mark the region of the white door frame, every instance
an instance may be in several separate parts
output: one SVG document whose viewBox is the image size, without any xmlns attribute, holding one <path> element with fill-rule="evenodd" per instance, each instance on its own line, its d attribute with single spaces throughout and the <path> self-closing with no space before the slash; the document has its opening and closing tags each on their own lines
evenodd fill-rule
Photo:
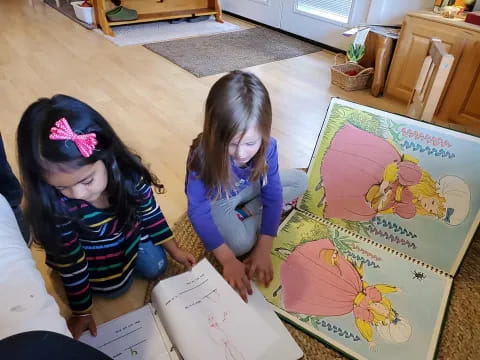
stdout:
<svg viewBox="0 0 480 360">
<path fill-rule="evenodd" d="M 276 28 L 280 28 L 280 24 L 283 2 L 285 0 L 221 0 L 221 4 L 222 10 L 228 11 L 232 13 Z"/>
<path fill-rule="evenodd" d="M 353 0 L 350 18 L 348 23 L 343 23 L 327 18 L 306 13 L 298 10 L 297 5 L 298 0 L 221 0 L 222 9 L 252 20 L 304 37 L 335 48 L 346 50 L 350 44 L 352 40 L 342 35 L 343 32 L 355 25 L 363 23 L 367 17 L 371 0 Z"/>
<path fill-rule="evenodd" d="M 349 18 L 349 22 L 345 23 L 336 20 L 307 13 L 297 9 L 298 0 L 283 0 L 283 8 L 281 20 L 281 29 L 289 32 L 318 42 L 336 48 L 346 50 L 352 41 L 351 39 L 342 35 L 342 33 L 353 26 L 364 22 L 367 16 L 370 4 L 370 0 L 353 0 Z"/>
</svg>

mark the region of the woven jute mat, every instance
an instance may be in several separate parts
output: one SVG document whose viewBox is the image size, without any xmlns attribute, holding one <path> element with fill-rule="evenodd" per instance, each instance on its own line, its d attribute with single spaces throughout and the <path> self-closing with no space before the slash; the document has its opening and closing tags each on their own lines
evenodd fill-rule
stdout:
<svg viewBox="0 0 480 360">
<path fill-rule="evenodd" d="M 437 355 L 437 359 L 460 360 L 470 360 L 480 359 L 480 245 L 479 234 L 477 233 L 455 278 L 449 306 L 447 311 L 446 322 L 441 337 Z M 285 322 L 287 328 L 305 354 L 304 359 L 309 360 L 338 359 L 346 359 L 345 357 L 317 340 Z M 175 237 L 180 247 L 189 251 L 194 255 L 197 260 L 205 256 L 205 249 L 185 214 L 174 226 Z M 168 277 L 184 271 L 182 267 L 172 260 L 164 276 Z M 149 302 L 151 298 L 151 291 L 158 280 L 150 282 L 146 292 L 145 302 Z M 220 271 L 220 266 L 211 253 L 206 255 L 210 262 Z M 421 305 L 422 299 L 417 299 Z"/>
</svg>

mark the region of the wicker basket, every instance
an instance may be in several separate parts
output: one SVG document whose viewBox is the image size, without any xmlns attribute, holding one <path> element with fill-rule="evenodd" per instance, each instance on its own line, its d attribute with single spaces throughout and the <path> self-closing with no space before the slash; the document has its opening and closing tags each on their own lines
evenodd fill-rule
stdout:
<svg viewBox="0 0 480 360">
<path fill-rule="evenodd" d="M 346 61 L 342 64 L 337 64 L 338 56 L 345 56 L 342 54 L 337 54 L 335 57 L 335 65 L 331 66 L 331 83 L 345 90 L 349 91 L 365 89 L 367 86 L 371 76 L 374 71 L 373 67 L 366 68 L 356 63 Z M 345 73 L 352 70 L 358 71 L 358 74 L 353 76 L 348 75 Z"/>
</svg>

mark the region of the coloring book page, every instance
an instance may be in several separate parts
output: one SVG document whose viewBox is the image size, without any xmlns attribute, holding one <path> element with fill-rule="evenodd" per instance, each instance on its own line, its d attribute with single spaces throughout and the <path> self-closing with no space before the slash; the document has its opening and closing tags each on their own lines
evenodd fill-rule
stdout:
<svg viewBox="0 0 480 360">
<path fill-rule="evenodd" d="M 331 102 L 309 168 L 309 185 L 300 203 L 299 208 L 359 234 L 423 261 L 451 274 L 456 272 L 480 220 L 480 139 L 448 129 L 334 98 Z"/>
<path fill-rule="evenodd" d="M 170 348 L 166 346 L 169 342 L 162 327 L 155 318 L 153 309 L 150 304 L 99 326 L 97 337 L 92 336 L 88 331 L 83 334 L 79 340 L 101 351 L 115 360 L 165 360 L 178 359 L 173 352 L 171 357 Z"/>
<path fill-rule="evenodd" d="M 181 274 L 161 281 L 155 287 L 152 293 L 152 301 L 172 341 L 186 360 L 244 360 L 263 359 L 269 348 L 279 337 L 278 333 L 254 310 L 248 306 L 205 258 L 188 271 Z"/>
<path fill-rule="evenodd" d="M 345 353 L 358 359 L 380 360 L 433 359 L 452 283 L 449 276 L 406 259 L 393 252 L 337 228 L 326 222 L 322 223 L 295 209 L 284 222 L 273 244 L 272 257 L 274 276 L 269 288 L 259 288 L 269 302 L 276 307 L 276 311 L 307 332 L 322 339 Z"/>
</svg>

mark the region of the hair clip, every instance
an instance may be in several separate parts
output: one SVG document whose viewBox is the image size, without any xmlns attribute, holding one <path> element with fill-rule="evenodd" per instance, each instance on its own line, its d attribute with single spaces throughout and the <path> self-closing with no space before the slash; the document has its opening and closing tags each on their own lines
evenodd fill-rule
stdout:
<svg viewBox="0 0 480 360">
<path fill-rule="evenodd" d="M 60 118 L 50 130 L 49 140 L 70 140 L 74 142 L 77 148 L 83 157 L 87 158 L 91 156 L 98 142 L 95 133 L 81 134 L 77 134 L 73 131 L 68 122 L 65 118 Z"/>
</svg>

